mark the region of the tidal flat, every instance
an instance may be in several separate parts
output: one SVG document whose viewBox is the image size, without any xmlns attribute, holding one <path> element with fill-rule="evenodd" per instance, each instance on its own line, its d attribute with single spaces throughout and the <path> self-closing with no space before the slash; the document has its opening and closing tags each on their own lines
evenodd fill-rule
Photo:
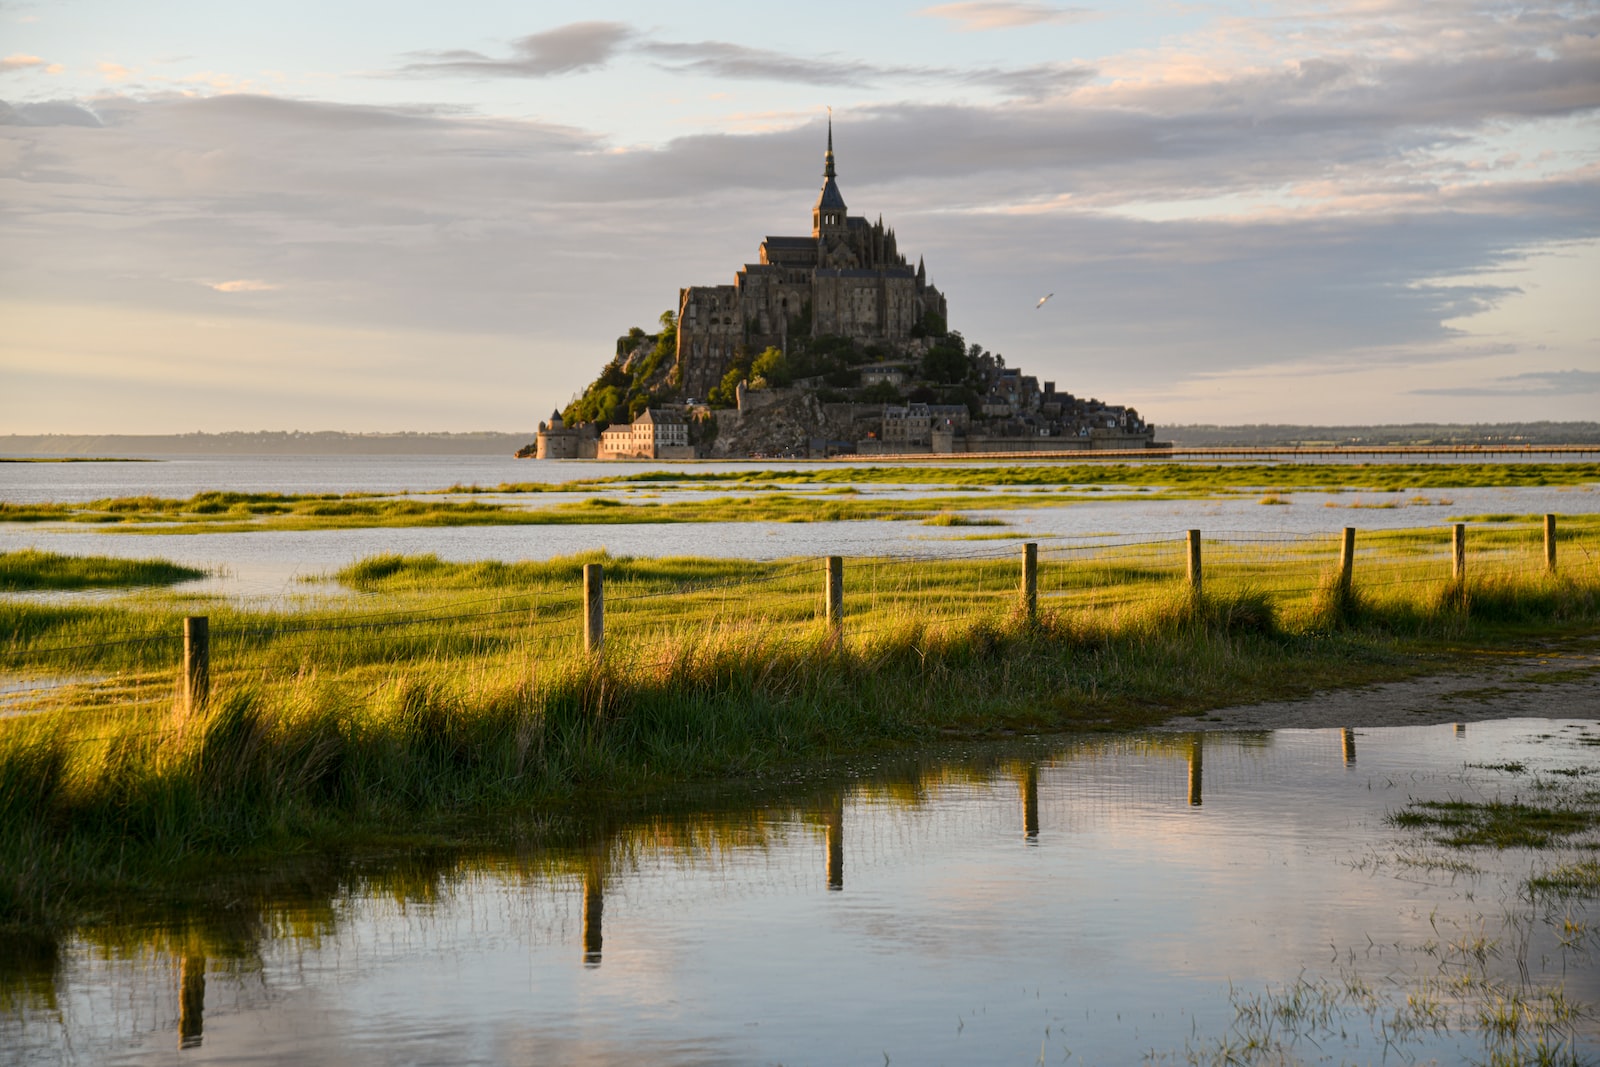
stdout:
<svg viewBox="0 0 1600 1067">
<path fill-rule="evenodd" d="M 940 467 L 818 466 L 797 470 L 718 472 L 659 470 L 552 483 L 454 484 L 446 488 L 405 493 L 317 493 L 206 491 L 184 498 L 141 495 L 70 501 L 0 501 L 0 524 L 83 524 L 111 532 L 200 534 L 444 526 L 523 525 L 591 526 L 692 523 L 926 521 L 944 514 L 1057 508 L 1074 504 L 1202 502 L 1269 491 L 1260 503 L 1291 504 L 1282 492 L 1375 493 L 1471 488 L 1546 489 L 1587 487 L 1600 481 L 1600 464 L 1576 462 L 1535 464 L 1263 464 L 1213 465 L 1166 463 Z M 645 499 L 642 489 L 675 492 L 677 500 Z M 1415 503 L 1415 499 L 1343 506 L 1389 507 Z M 700 496 L 717 490 L 737 495 Z"/>
</svg>

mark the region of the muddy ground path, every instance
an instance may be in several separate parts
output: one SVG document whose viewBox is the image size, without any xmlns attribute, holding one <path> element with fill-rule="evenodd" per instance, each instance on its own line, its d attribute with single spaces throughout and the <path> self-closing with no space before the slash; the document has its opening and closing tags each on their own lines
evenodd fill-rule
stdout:
<svg viewBox="0 0 1600 1067">
<path fill-rule="evenodd" d="M 1437 672 L 1408 680 L 1320 692 L 1301 699 L 1240 705 L 1211 710 L 1200 716 L 1174 718 L 1158 729 L 1173 731 L 1404 726 L 1470 722 L 1512 718 L 1582 719 L 1600 720 L 1600 634 L 1546 644 L 1530 643 L 1518 649 L 1458 653 Z"/>
</svg>

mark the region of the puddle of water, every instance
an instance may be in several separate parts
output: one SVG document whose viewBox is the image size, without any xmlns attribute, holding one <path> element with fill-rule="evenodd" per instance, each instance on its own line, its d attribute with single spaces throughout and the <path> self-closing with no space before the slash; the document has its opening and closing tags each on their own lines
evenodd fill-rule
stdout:
<svg viewBox="0 0 1600 1067">
<path fill-rule="evenodd" d="M 306 874 L 265 872 L 225 910 L 80 933 L 37 964 L 0 968 L 0 1046 L 23 1060 L 127 1063 L 198 1062 L 943 1063 L 1128 1063 L 1152 1051 L 1176 1058 L 1230 1034 L 1241 998 L 1304 980 L 1367 983 L 1392 1007 L 1425 980 L 1468 972 L 1515 983 L 1523 966 L 1534 988 L 1564 983 L 1567 997 L 1600 1005 L 1593 934 L 1572 940 L 1562 921 L 1589 922 L 1592 904 L 1530 905 L 1519 886 L 1551 852 L 1448 853 L 1388 826 L 1383 817 L 1414 799 L 1510 797 L 1530 780 L 1489 768 L 1517 760 L 1534 772 L 1593 767 L 1595 723 L 1524 720 L 1438 727 L 1156 736 L 1030 743 L 900 759 L 841 778 L 599 813 L 560 846 L 471 855 L 393 857 Z M 1309 1062 L 1385 1059 L 1382 1026 L 1358 1012 L 1297 1048 Z M 1396 1046 L 1426 1062 L 1487 1059 L 1483 1036 L 1451 1027 Z M 1573 1025 L 1580 1061 L 1600 1055 L 1600 1024 L 1592 1015 Z M 1477 965 L 1451 950 L 1481 936 L 1494 943 Z"/>
<path fill-rule="evenodd" d="M 105 676 L 95 675 L 70 675 L 66 676 L 30 677 L 0 676 L 0 718 L 9 718 L 33 713 L 39 710 L 42 702 L 52 694 L 73 686 L 96 683 L 104 680 Z"/>
</svg>

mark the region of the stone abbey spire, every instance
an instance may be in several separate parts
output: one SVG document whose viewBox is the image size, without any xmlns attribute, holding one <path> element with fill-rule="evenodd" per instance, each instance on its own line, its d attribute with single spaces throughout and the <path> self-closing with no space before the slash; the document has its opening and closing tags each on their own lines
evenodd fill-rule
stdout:
<svg viewBox="0 0 1600 1067">
<path fill-rule="evenodd" d="M 828 120 L 827 145 L 823 175 L 824 182 L 813 210 L 813 236 L 819 238 L 827 234 L 842 233 L 847 227 L 848 209 L 835 181 L 836 173 L 830 112 Z"/>
</svg>

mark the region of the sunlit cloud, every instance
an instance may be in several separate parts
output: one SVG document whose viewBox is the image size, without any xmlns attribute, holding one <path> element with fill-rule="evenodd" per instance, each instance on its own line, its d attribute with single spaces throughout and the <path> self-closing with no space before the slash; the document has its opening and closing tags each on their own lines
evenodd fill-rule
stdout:
<svg viewBox="0 0 1600 1067">
<path fill-rule="evenodd" d="M 279 289 L 279 285 L 256 279 L 239 279 L 211 284 L 210 288 L 216 291 L 226 293 L 254 292 L 271 291 Z"/>
<path fill-rule="evenodd" d="M 1102 17 L 1098 12 L 1082 7 L 1066 7 L 1023 0 L 968 0 L 963 2 L 941 4 L 919 10 L 918 15 L 946 20 L 955 23 L 955 28 L 962 32 L 977 32 L 1008 29 L 1040 24 L 1081 22 Z"/>
<path fill-rule="evenodd" d="M 0 59 L 0 72 L 7 72 L 47 67 L 47 61 L 37 56 L 18 53 Z"/>
<path fill-rule="evenodd" d="M 129 68 L 117 63 L 103 60 L 96 65 L 96 69 L 101 73 L 105 80 L 112 82 L 117 82 L 125 79 L 134 72 Z"/>
</svg>

